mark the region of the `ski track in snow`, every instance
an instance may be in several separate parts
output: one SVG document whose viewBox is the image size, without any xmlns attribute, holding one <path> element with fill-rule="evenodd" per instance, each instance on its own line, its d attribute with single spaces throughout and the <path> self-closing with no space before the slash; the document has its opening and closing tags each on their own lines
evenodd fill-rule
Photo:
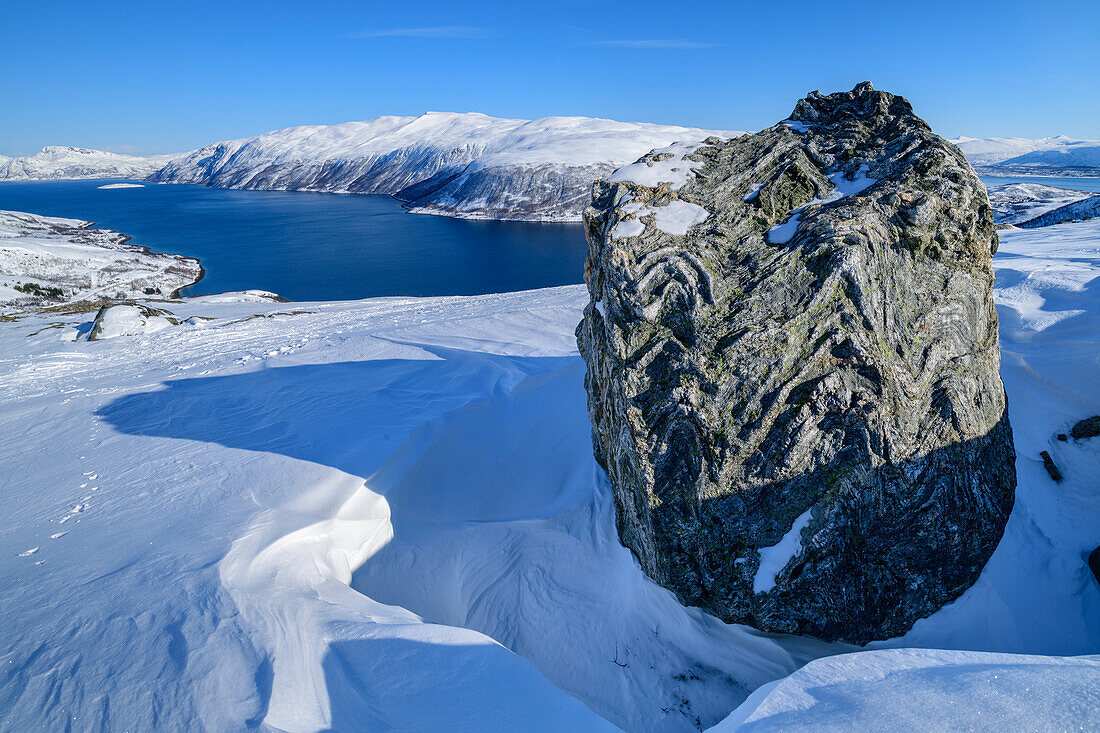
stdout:
<svg viewBox="0 0 1100 733">
<path fill-rule="evenodd" d="M 285 730 L 356 729 L 693 730 L 718 723 L 757 689 L 746 715 L 781 715 L 785 704 L 772 685 L 811 660 L 853 648 L 760 633 L 689 610 L 645 577 L 616 537 L 609 487 L 592 458 L 580 362 L 572 333 L 588 295 L 577 287 L 465 298 L 389 298 L 343 303 L 256 303 L 220 296 L 164 305 L 188 322 L 156 332 L 88 343 L 74 340 L 90 316 L 31 316 L 0 327 L 0 423 L 13 438 L 0 446 L 7 521 L 0 525 L 0 561 L 10 593 L 1 596 L 0 726 L 7 728 L 237 729 L 264 725 Z M 1001 320 L 1002 367 L 1018 453 L 1019 497 L 1004 539 L 974 588 L 902 637 L 870 648 L 919 647 L 1062 655 L 1100 652 L 1100 593 L 1083 559 L 1096 544 L 1100 443 L 1053 440 L 1077 419 L 1100 412 L 1100 221 L 1002 233 L 996 296 Z M 1067 477 L 1057 486 L 1044 473 L 1038 452 L 1048 449 Z"/>
</svg>

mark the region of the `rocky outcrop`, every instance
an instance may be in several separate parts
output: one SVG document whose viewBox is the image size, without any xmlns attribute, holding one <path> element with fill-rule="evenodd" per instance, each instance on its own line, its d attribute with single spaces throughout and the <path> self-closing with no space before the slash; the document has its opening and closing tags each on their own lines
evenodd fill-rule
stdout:
<svg viewBox="0 0 1100 733">
<path fill-rule="evenodd" d="M 811 94 L 797 104 L 790 119 L 754 135 L 661 150 L 597 183 L 585 219 L 590 248 L 584 276 L 592 297 L 576 333 L 584 360 L 596 457 L 607 470 L 613 487 L 619 535 L 653 579 L 720 618 L 765 629 L 861 643 L 902 633 L 971 586 L 1001 538 L 1015 495 L 1014 453 L 999 365 L 991 256 L 998 244 L 986 191 L 959 150 L 931 132 L 905 100 L 862 83 L 849 93 Z"/>
<path fill-rule="evenodd" d="M 1072 437 L 1076 440 L 1081 440 L 1090 438 L 1100 436 L 1100 416 L 1094 416 L 1082 420 L 1078 422 L 1072 427 L 1071 432 Z"/>
</svg>

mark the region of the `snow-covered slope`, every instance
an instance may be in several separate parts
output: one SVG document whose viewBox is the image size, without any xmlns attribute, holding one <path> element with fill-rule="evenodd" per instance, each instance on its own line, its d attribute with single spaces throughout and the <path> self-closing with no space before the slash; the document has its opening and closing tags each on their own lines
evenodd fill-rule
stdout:
<svg viewBox="0 0 1100 733">
<path fill-rule="evenodd" d="M 1100 169 L 1100 140 L 1077 140 L 1062 136 L 1036 139 L 1018 138 L 976 138 L 962 137 L 952 140 L 962 151 L 974 166 L 984 172 L 996 174 L 1098 175 L 1093 169 Z"/>
<path fill-rule="evenodd" d="M 92 301 L 108 298 L 130 298 L 142 295 L 147 289 L 168 295 L 198 280 L 203 272 L 197 260 L 180 256 L 152 253 L 141 247 L 126 244 L 128 237 L 112 230 L 91 228 L 91 222 L 41 216 L 20 212 L 0 211 L 0 306 L 26 306 L 33 303 L 81 300 Z"/>
<path fill-rule="evenodd" d="M 999 224 L 1020 224 L 1074 202 L 1089 198 L 1095 194 L 1033 183 L 1013 183 L 988 188 L 988 196 L 994 212 L 995 221 Z"/>
<path fill-rule="evenodd" d="M 284 730 L 597 730 L 694 731 L 721 721 L 754 691 L 821 657 L 855 649 L 720 624 L 649 581 L 617 539 L 608 484 L 592 458 L 581 363 L 572 334 L 588 295 L 577 286 L 492 296 L 278 304 L 232 295 L 163 304 L 181 324 L 90 342 L 81 339 L 92 314 L 43 313 L 0 324 L 0 499 L 0 619 L 0 726 L 6 729 L 235 730 L 265 725 Z M 825 693 L 847 709 L 881 710 L 887 698 L 873 671 L 881 658 L 910 695 L 907 707 L 953 705 L 964 723 L 1015 705 L 1006 720 L 1040 730 L 1089 724 L 1100 716 L 1096 695 L 1080 694 L 1072 707 L 1035 705 L 1031 689 L 1078 691 L 1093 668 L 1073 660 L 1040 660 L 1024 671 L 974 651 L 1052 656 L 1100 653 L 1100 587 L 1087 569 L 1086 555 L 1098 542 L 1100 439 L 1060 442 L 1053 436 L 1100 409 L 1100 221 L 1005 232 L 995 261 L 1004 376 L 1018 454 L 1019 496 L 1003 540 L 976 584 L 959 599 L 881 648 L 922 647 L 972 651 L 954 655 L 861 653 L 811 667 L 784 688 L 789 702 L 815 673 L 838 682 Z M 1048 450 L 1066 477 L 1059 485 L 1048 478 L 1038 454 Z M 947 690 L 922 670 L 944 667 Z"/>
<path fill-rule="evenodd" d="M 813 662 L 787 678 L 760 689 L 713 732 L 809 731 L 845 733 L 852 731 L 1051 731 L 1086 730 L 1100 710 L 1100 657 L 1059 657 L 907 649 L 839 655 Z"/>
<path fill-rule="evenodd" d="M 68 146 L 47 146 L 34 155 L 11 158 L 0 157 L 0 181 L 15 180 L 80 179 L 111 178 L 143 178 L 162 167 L 178 155 L 132 156 Z"/>
<path fill-rule="evenodd" d="M 532 121 L 494 118 L 479 114 L 428 113 L 417 117 L 388 117 L 329 126 L 294 127 L 250 138 L 210 144 L 168 164 L 154 174 L 151 180 L 234 188 L 390 194 L 410 203 L 413 212 L 473 218 L 540 220 L 578 220 L 588 199 L 592 181 L 658 147 L 680 140 L 699 141 L 713 134 L 728 136 L 739 133 L 575 117 L 552 117 Z"/>
</svg>

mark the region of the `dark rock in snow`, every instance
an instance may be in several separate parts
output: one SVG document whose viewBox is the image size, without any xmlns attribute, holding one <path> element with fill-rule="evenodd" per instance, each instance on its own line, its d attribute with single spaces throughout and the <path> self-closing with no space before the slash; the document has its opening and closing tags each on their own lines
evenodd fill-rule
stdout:
<svg viewBox="0 0 1100 733">
<path fill-rule="evenodd" d="M 1088 558 L 1088 565 L 1098 583 L 1100 583 L 1100 545 L 1091 552 Z"/>
<path fill-rule="evenodd" d="M 1072 437 L 1076 440 L 1086 439 L 1100 435 L 1100 416 L 1093 416 L 1080 421 L 1074 425 L 1071 431 Z"/>
<path fill-rule="evenodd" d="M 1045 469 L 1053 480 L 1056 482 L 1061 482 L 1064 478 L 1061 472 L 1047 451 L 1042 451 L 1040 454 Z"/>
<path fill-rule="evenodd" d="M 596 184 L 585 221 L 590 248 L 584 275 L 592 297 L 576 334 L 584 358 L 595 454 L 612 479 L 619 535 L 654 580 L 725 621 L 860 643 L 900 634 L 969 588 L 998 544 L 1014 501 L 1015 458 L 999 364 L 991 256 L 998 242 L 985 189 L 959 150 L 930 131 L 905 100 L 862 83 L 849 93 L 811 94 L 797 104 L 790 119 L 754 135 L 651 155 Z"/>
</svg>

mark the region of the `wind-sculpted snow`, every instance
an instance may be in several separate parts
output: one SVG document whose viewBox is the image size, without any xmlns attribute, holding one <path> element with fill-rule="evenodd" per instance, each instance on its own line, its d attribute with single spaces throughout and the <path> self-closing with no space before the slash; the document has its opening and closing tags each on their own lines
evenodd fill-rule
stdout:
<svg viewBox="0 0 1100 733">
<path fill-rule="evenodd" d="M 479 114 L 428 113 L 417 117 L 382 117 L 364 122 L 290 128 L 250 138 L 211 144 L 170 163 L 150 177 L 161 182 L 192 183 L 231 188 L 389 194 L 409 203 L 412 212 L 472 218 L 564 221 L 580 219 L 592 181 L 656 148 L 681 140 L 698 141 L 714 133 L 698 129 L 575 117 L 551 117 L 532 121 L 494 118 Z"/>
<path fill-rule="evenodd" d="M 817 732 L 892 731 L 1070 730 L 1100 713 L 1100 657 L 1071 658 L 912 649 L 841 655 L 813 662 L 784 680 L 760 689 L 724 722 L 712 729 L 716 733 L 813 730 Z"/>
<path fill-rule="evenodd" d="M 20 212 L 0 211 L 0 306 L 18 306 L 69 301 L 95 301 L 107 298 L 128 298 L 152 293 L 168 295 L 198 280 L 203 272 L 197 260 L 181 256 L 151 253 L 144 248 L 127 244 L 128 237 L 112 230 L 92 228 L 91 222 L 42 216 Z"/>
<path fill-rule="evenodd" d="M 84 342 L 95 311 L 26 313 L 0 325 L 0 421 L 4 511 L 0 517 L 0 659 L 0 727 L 13 730 L 237 730 L 265 725 L 290 730 L 582 730 L 693 731 L 719 722 L 754 691 L 817 658 L 854 648 L 753 632 L 684 608 L 649 580 L 617 540 L 606 479 L 591 458 L 582 373 L 571 332 L 588 298 L 582 286 L 493 296 L 280 304 L 246 293 L 155 303 L 180 322 L 155 332 Z M 1087 569 L 1100 501 L 1095 489 L 1100 442 L 1054 440 L 1080 418 L 1100 413 L 1100 253 L 1100 221 L 1002 232 L 995 293 L 1001 320 L 1002 367 L 1019 456 L 1017 502 L 1003 539 L 976 584 L 953 603 L 881 647 L 926 647 L 1053 656 L 1100 652 L 1100 589 Z M 1082 697 L 1073 711 L 1030 705 L 1029 676 L 1001 684 L 978 680 L 964 700 L 967 715 L 993 711 L 1008 695 L 1034 730 L 1086 725 L 1100 716 L 1094 698 Z M 865 709 L 881 708 L 883 687 L 860 683 L 856 663 L 842 662 L 831 691 Z M 906 706 L 936 709 L 949 691 L 912 684 Z M 1067 478 L 1056 486 L 1042 469 L 1039 450 L 1049 450 Z M 926 662 L 895 656 L 897 673 L 919 680 Z M 1064 670 L 1079 677 L 1082 667 L 1067 659 Z M 968 653 L 977 671 L 990 660 Z"/>
<path fill-rule="evenodd" d="M 0 181 L 11 180 L 87 179 L 106 178 L 144 178 L 163 166 L 178 155 L 134 156 L 67 146 L 47 146 L 34 155 L 11 158 L 0 156 Z"/>
</svg>

